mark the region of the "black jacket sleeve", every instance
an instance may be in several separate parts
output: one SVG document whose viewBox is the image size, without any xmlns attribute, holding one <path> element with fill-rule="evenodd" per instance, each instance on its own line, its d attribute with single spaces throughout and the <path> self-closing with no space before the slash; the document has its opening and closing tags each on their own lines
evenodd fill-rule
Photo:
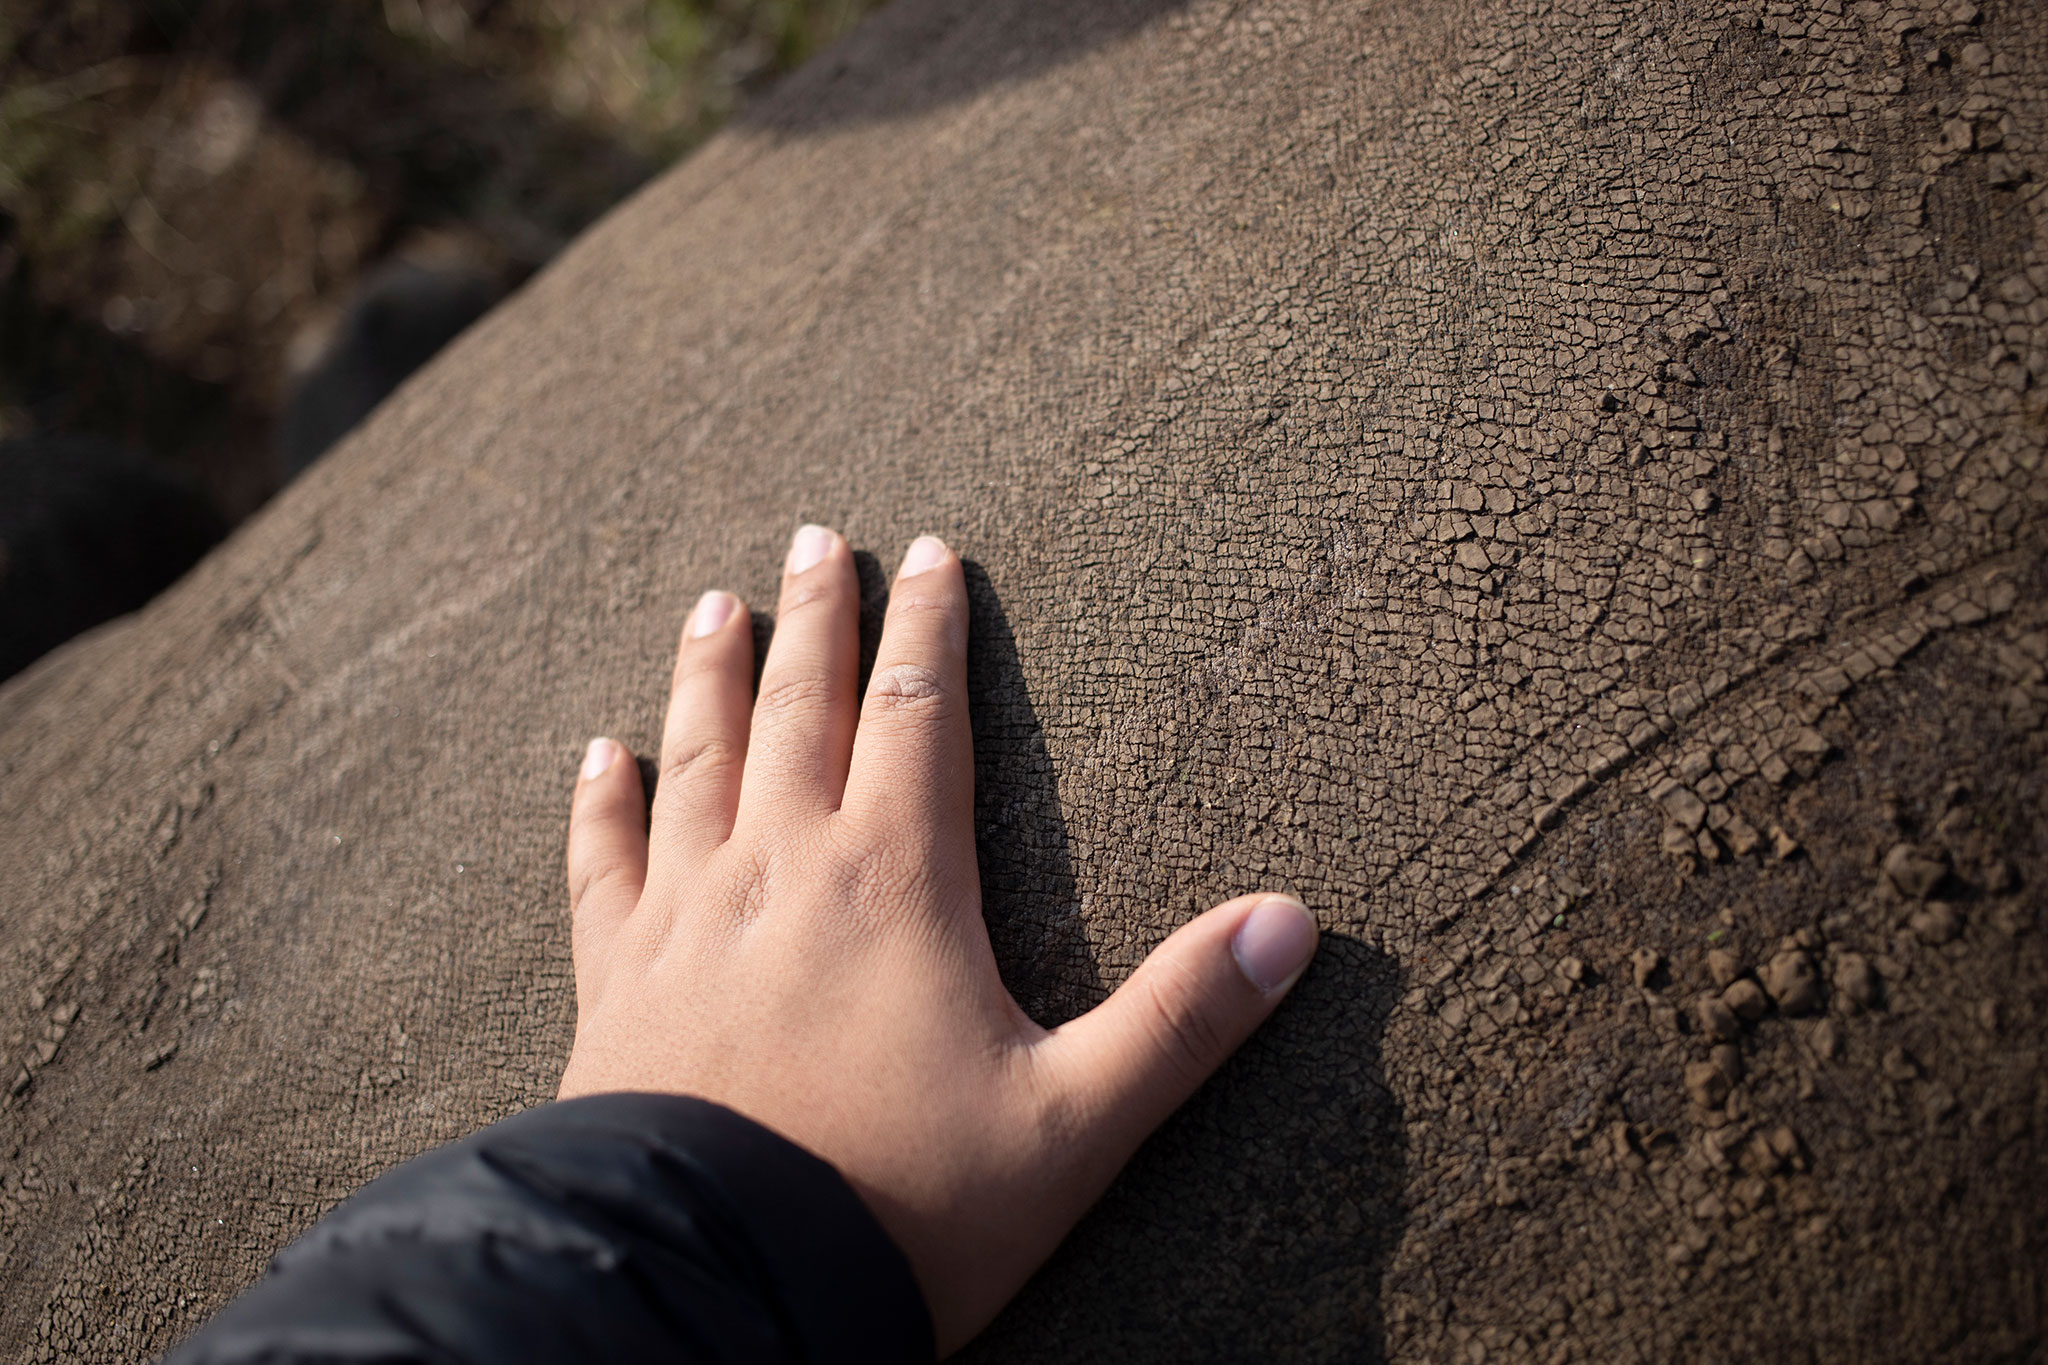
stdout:
<svg viewBox="0 0 2048 1365">
<path fill-rule="evenodd" d="M 713 1103 L 674 1096 L 615 1093 L 530 1109 L 399 1167 L 366 1186 L 275 1257 L 266 1275 L 165 1358 L 165 1365 L 271 1362 L 420 1362 L 509 1365 L 545 1362 L 930 1362 L 935 1354 L 929 1314 L 905 1258 L 834 1168 L 759 1125 Z"/>
</svg>

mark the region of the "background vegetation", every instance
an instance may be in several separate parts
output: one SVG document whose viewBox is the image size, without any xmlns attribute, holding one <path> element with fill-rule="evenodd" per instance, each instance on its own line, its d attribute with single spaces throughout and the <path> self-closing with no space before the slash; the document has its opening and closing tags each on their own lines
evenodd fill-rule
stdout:
<svg viewBox="0 0 2048 1365">
<path fill-rule="evenodd" d="M 362 275 L 396 254 L 462 262 L 510 288 L 624 194 L 703 139 L 746 100 L 853 24 L 876 0 L 162 0 L 0 0 L 0 437 L 35 430 L 91 430 L 114 436 L 193 470 L 231 517 L 247 513 L 277 486 L 269 432 L 295 366 L 305 361 Z"/>
</svg>

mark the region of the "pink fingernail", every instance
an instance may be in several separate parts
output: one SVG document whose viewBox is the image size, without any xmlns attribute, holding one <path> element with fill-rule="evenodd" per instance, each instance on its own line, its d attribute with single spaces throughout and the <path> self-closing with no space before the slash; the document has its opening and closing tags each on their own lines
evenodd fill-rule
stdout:
<svg viewBox="0 0 2048 1365">
<path fill-rule="evenodd" d="M 946 557 L 948 552 L 945 543 L 933 536 L 921 536 L 912 542 L 899 571 L 899 577 L 910 577 L 938 566 Z"/>
<path fill-rule="evenodd" d="M 1304 969 L 1316 948 L 1318 932 L 1315 920 L 1301 903 L 1285 896 L 1270 896 L 1254 907 L 1232 939 L 1231 951 L 1242 973 L 1261 992 L 1270 995 L 1287 988 Z"/>
<path fill-rule="evenodd" d="M 795 533 L 787 562 L 787 571 L 791 576 L 800 575 L 817 564 L 830 552 L 833 542 L 833 533 L 825 528 L 814 524 L 804 524 Z"/>
<path fill-rule="evenodd" d="M 712 589 L 703 594 L 691 613 L 688 631 L 690 638 L 701 638 L 717 630 L 731 618 L 738 604 L 732 593 Z"/>
<path fill-rule="evenodd" d="M 616 759 L 620 746 L 614 741 L 607 738 L 598 738 L 590 741 L 581 768 L 581 778 L 586 781 L 594 779 L 604 774 Z"/>
</svg>

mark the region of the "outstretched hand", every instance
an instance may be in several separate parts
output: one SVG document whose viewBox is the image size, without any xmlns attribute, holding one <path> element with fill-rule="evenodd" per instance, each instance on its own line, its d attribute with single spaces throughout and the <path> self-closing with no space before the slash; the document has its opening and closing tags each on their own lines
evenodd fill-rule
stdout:
<svg viewBox="0 0 2048 1365">
<path fill-rule="evenodd" d="M 834 532 L 808 525 L 797 532 L 783 574 L 778 623 L 755 698 L 749 613 L 731 593 L 707 592 L 690 615 L 676 661 L 650 829 L 637 766 L 614 740 L 592 742 L 575 792 L 567 854 L 579 1016 L 561 1096 L 630 1089 L 687 1094 L 725 1104 L 833 1163 L 903 1249 L 927 1298 L 942 1353 L 959 1347 L 992 1318 L 1100 1194 L 1136 1148 L 1271 1012 L 1315 951 L 1316 924 L 1294 899 L 1249 895 L 1217 907 L 1177 930 L 1096 1010 L 1049 1031 L 1029 1020 L 1002 985 L 983 921 L 972 822 L 972 747 L 966 696 L 967 595 L 960 561 L 936 538 L 913 542 L 895 581 L 870 685 L 857 707 L 858 585 L 849 546 Z"/>
</svg>

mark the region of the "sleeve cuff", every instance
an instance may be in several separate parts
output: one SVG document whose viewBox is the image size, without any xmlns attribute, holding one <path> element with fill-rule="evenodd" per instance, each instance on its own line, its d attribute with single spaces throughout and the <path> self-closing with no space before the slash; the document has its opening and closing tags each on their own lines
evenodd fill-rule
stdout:
<svg viewBox="0 0 2048 1365">
<path fill-rule="evenodd" d="M 929 1311 L 905 1257 L 835 1168 L 765 1127 L 708 1101 L 668 1095 L 622 1093 L 586 1097 L 532 1108 L 390 1171 L 347 1200 L 274 1259 L 268 1274 L 169 1357 L 180 1365 L 329 1361 L 533 1362 L 596 1359 L 664 1359 L 694 1362 L 931 1362 L 936 1352 Z"/>
<path fill-rule="evenodd" d="M 765 1126 L 720 1105 L 700 1099 L 656 1094 L 609 1094 L 559 1102 L 529 1113 L 572 1111 L 578 1123 L 592 1119 L 647 1134 L 662 1145 L 664 1159 L 694 1166 L 705 1186 L 716 1189 L 765 1262 L 807 1361 L 934 1361 L 937 1355 L 929 1310 L 906 1257 L 835 1167 Z"/>
</svg>

